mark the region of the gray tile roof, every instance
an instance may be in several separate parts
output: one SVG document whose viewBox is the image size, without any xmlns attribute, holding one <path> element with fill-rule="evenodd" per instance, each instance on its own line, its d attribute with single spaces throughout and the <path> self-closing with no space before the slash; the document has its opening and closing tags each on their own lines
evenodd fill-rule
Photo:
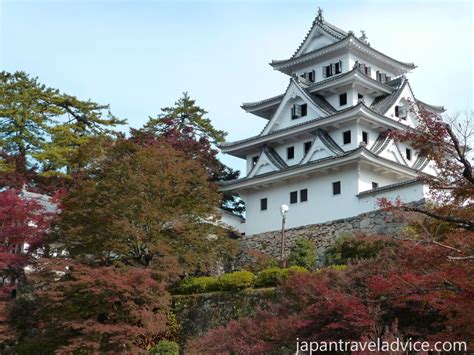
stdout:
<svg viewBox="0 0 474 355">
<path fill-rule="evenodd" d="M 355 196 L 360 197 L 378 193 L 379 192 L 387 191 L 399 188 L 399 187 L 406 186 L 419 183 L 422 182 L 418 179 L 412 179 L 408 180 L 392 184 L 379 187 L 361 192 Z"/>
<path fill-rule="evenodd" d="M 322 129 L 318 129 L 316 133 L 317 135 L 323 143 L 324 144 L 336 155 L 342 155 L 344 154 L 344 150 L 331 138 L 327 131 L 326 131 Z"/>
<path fill-rule="evenodd" d="M 372 55 L 376 55 L 381 57 L 386 60 L 391 61 L 408 69 L 413 69 L 417 67 L 412 63 L 403 62 L 395 59 L 371 47 L 366 43 L 362 41 L 357 38 L 352 34 L 348 34 L 346 37 L 334 43 L 311 51 L 297 57 L 292 57 L 288 59 L 280 60 L 271 60 L 273 61 L 269 64 L 273 66 L 291 65 L 296 62 L 300 62 L 306 58 L 310 58 L 314 55 L 324 52 L 329 49 L 332 49 L 332 47 L 336 47 L 342 43 L 343 41 L 347 41 L 351 38 L 359 45 L 367 50 L 368 53 L 372 53 Z"/>
<path fill-rule="evenodd" d="M 399 97 L 408 82 L 403 76 L 400 80 L 394 79 L 398 81 L 398 86 L 392 86 L 397 90 L 389 94 L 380 96 L 375 99 L 370 106 L 372 110 L 380 114 L 385 114 L 388 110 L 396 101 Z"/>
<path fill-rule="evenodd" d="M 288 168 L 288 165 L 286 163 L 274 149 L 270 147 L 266 146 L 264 146 L 264 150 L 267 154 L 268 157 L 272 163 L 280 169 L 284 169 Z"/>
<path fill-rule="evenodd" d="M 263 136 L 261 134 L 240 140 L 232 142 L 226 142 L 219 144 L 219 147 L 225 147 L 232 146 L 246 142 L 249 142 L 257 139 L 261 137 L 271 136 L 272 135 L 285 131 L 298 127 L 304 126 L 328 118 L 332 116 L 326 116 L 324 117 L 320 117 L 297 124 L 292 125 L 288 127 L 283 128 L 272 131 Z M 343 113 L 349 111 L 362 104 L 358 104 L 357 106 L 351 106 L 337 112 L 335 115 Z"/>
<path fill-rule="evenodd" d="M 325 161 L 336 160 L 355 154 L 356 152 L 363 151 L 376 158 L 382 161 L 390 163 L 404 168 L 412 171 L 417 172 L 416 170 L 405 165 L 396 162 L 386 158 L 381 157 L 375 154 L 363 146 L 357 148 L 349 151 L 343 152 L 343 154 L 324 158 L 308 162 L 304 164 L 296 164 L 280 170 L 266 173 L 254 176 L 250 178 L 246 177 L 234 180 L 228 181 L 223 181 L 219 182 L 219 185 L 224 186 L 228 186 L 236 184 L 241 182 L 254 180 L 255 179 L 269 176 L 293 170 L 300 168 L 318 164 Z"/>
<path fill-rule="evenodd" d="M 362 74 L 368 80 L 376 84 L 384 86 L 389 90 L 394 90 L 394 84 L 388 85 L 389 82 L 385 83 L 382 83 L 372 78 L 364 73 L 358 68 L 354 68 L 342 74 L 335 75 L 331 77 L 307 86 L 305 90 L 313 96 L 312 92 L 317 90 L 317 88 L 325 84 L 348 76 L 356 72 Z M 263 104 L 272 103 L 276 105 L 281 101 L 285 94 L 281 94 L 276 96 L 254 102 L 250 102 L 244 103 L 241 106 L 244 110 L 252 108 Z M 391 81 L 398 80 L 399 79 L 395 79 Z M 327 100 L 325 100 L 327 104 Z"/>
</svg>

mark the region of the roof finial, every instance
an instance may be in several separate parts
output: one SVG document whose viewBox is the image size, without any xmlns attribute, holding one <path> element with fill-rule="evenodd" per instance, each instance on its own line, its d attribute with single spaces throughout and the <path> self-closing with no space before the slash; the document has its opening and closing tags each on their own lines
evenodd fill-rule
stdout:
<svg viewBox="0 0 474 355">
<path fill-rule="evenodd" d="M 361 32 L 361 37 L 360 35 L 359 40 L 363 41 L 363 42 L 367 43 L 367 39 L 368 39 L 365 31 L 363 30 L 359 31 Z"/>
<path fill-rule="evenodd" d="M 318 13 L 317 18 L 316 18 L 318 22 L 322 22 L 324 21 L 323 16 L 323 11 L 319 6 L 318 8 Z"/>
</svg>

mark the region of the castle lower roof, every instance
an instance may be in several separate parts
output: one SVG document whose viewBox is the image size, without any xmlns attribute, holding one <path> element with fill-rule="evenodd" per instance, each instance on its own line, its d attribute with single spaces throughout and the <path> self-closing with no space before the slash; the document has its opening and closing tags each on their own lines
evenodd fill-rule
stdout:
<svg viewBox="0 0 474 355">
<path fill-rule="evenodd" d="M 364 159 L 383 166 L 389 166 L 391 170 L 412 178 L 416 176 L 419 171 L 391 160 L 378 156 L 363 146 L 357 148 L 346 152 L 340 155 L 337 155 L 316 160 L 303 164 L 296 164 L 280 170 L 261 174 L 229 181 L 223 181 L 219 183 L 221 191 L 230 191 L 253 186 L 260 183 L 266 183 L 284 178 L 297 176 L 298 174 L 323 168 L 328 166 L 341 165 L 362 159 Z"/>
</svg>

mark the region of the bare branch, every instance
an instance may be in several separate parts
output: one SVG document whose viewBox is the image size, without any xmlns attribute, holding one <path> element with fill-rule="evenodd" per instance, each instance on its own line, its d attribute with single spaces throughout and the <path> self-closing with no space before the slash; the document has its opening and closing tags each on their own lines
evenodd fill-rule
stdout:
<svg viewBox="0 0 474 355">
<path fill-rule="evenodd" d="M 443 215 L 423 208 L 418 207 L 406 206 L 401 206 L 398 208 L 411 212 L 415 212 L 420 213 L 433 218 L 439 220 L 455 224 L 457 227 L 468 230 L 474 231 L 474 222 L 466 219 L 454 216 Z"/>
</svg>

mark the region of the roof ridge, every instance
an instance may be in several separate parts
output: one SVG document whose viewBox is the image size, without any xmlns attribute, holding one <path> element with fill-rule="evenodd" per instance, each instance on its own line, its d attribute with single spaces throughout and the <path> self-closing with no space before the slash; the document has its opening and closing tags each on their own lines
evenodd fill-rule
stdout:
<svg viewBox="0 0 474 355">
<path fill-rule="evenodd" d="M 304 38 L 298 47 L 294 52 L 290 58 L 295 58 L 297 53 L 299 52 L 312 32 L 316 25 L 330 35 L 338 39 L 343 39 L 348 36 L 348 33 L 322 19 L 319 22 L 318 18 L 318 14 L 313 21 L 311 27 L 307 32 Z"/>
</svg>

